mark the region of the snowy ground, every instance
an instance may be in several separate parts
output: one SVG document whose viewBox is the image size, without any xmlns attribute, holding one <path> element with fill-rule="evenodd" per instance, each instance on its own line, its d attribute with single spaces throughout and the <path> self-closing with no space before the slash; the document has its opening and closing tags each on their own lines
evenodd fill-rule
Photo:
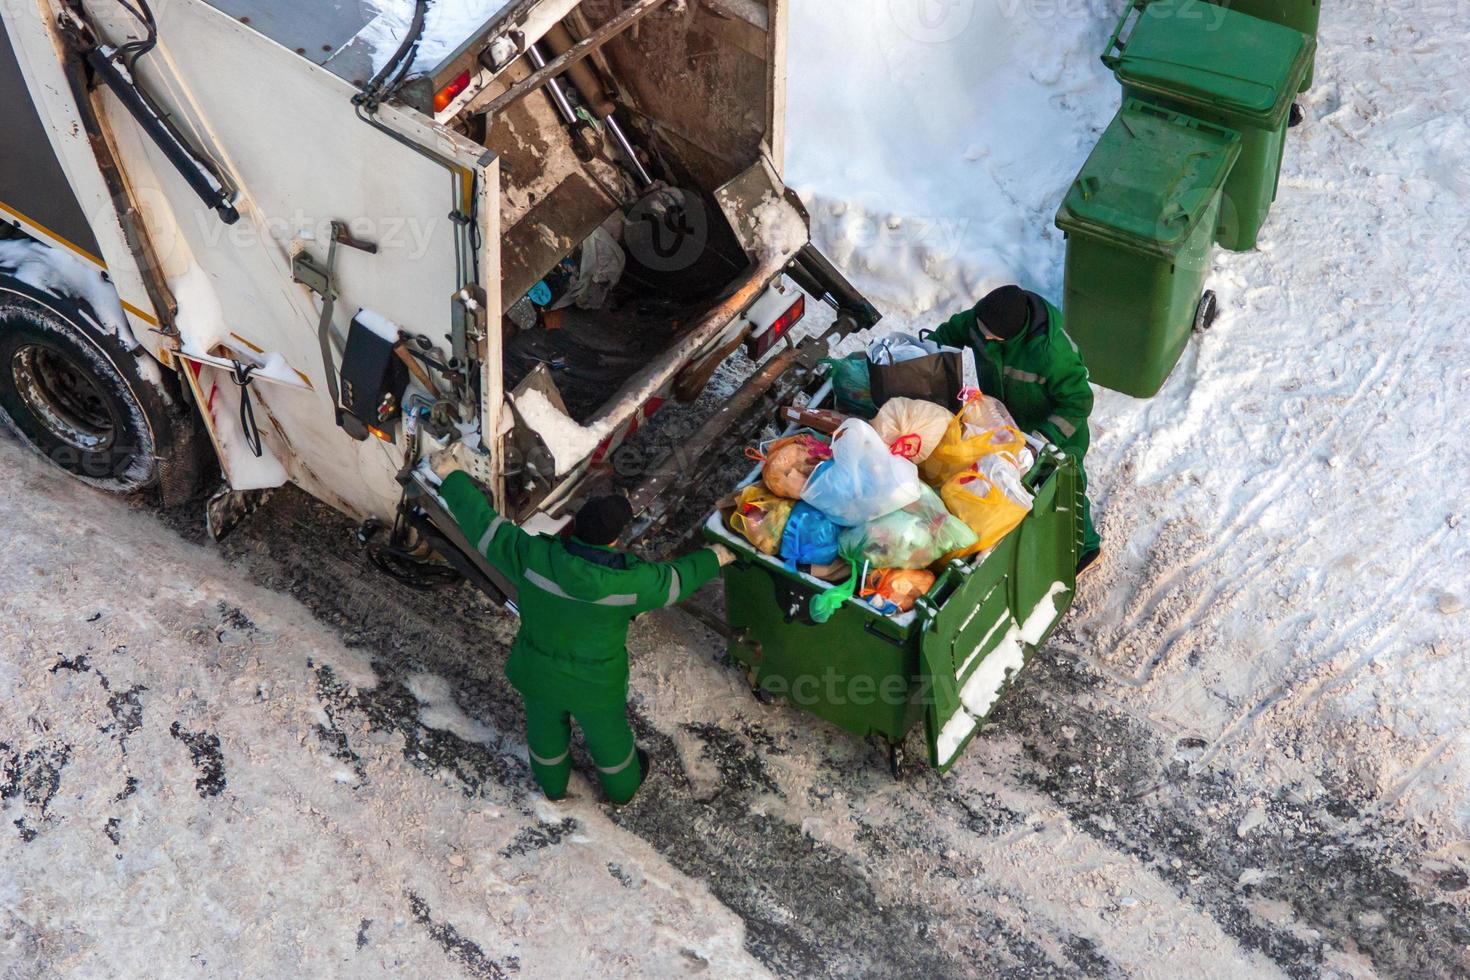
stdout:
<svg viewBox="0 0 1470 980">
<path fill-rule="evenodd" d="M 871 749 L 784 706 L 756 704 L 710 634 L 678 610 L 649 615 L 633 631 L 635 723 L 656 760 L 655 776 L 629 809 L 607 810 L 585 783 L 560 807 L 537 801 L 520 739 L 518 703 L 499 673 L 514 624 L 465 591 L 425 596 L 397 591 L 365 569 L 344 522 L 295 493 L 283 493 L 222 547 L 203 544 L 199 517 L 108 500 L 58 477 L 0 434 L 0 828 L 0 975 L 726 975 L 1445 976 L 1470 974 L 1470 723 L 1466 723 L 1467 451 L 1455 425 L 1470 390 L 1470 344 L 1457 322 L 1467 303 L 1467 31 L 1456 3 L 1422 2 L 1411 10 L 1346 0 L 1328 6 L 1318 78 L 1288 152 L 1280 200 L 1257 254 L 1220 257 L 1213 279 L 1225 312 L 1154 401 L 1100 395 L 1090 467 L 1109 553 L 1069 618 L 950 776 L 892 781 Z M 965 0 L 916 8 L 920 0 L 857 0 L 839 22 L 800 0 L 794 11 L 791 174 L 812 203 L 820 242 L 856 274 L 894 325 L 926 324 L 1008 278 L 1056 294 L 1063 248 L 1050 223 L 1055 204 L 1114 103 L 1095 55 L 1111 23 L 1103 4 Z"/>
</svg>

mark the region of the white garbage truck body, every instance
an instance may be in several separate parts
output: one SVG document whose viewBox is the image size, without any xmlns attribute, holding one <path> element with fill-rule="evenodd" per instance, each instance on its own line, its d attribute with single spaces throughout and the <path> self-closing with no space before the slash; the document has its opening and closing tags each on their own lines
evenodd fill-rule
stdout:
<svg viewBox="0 0 1470 980">
<path fill-rule="evenodd" d="M 807 218 L 783 182 L 785 0 L 354 0 L 334 5 L 271 0 L 16 0 L 1 7 L 10 50 L 0 93 L 28 148 L 0 157 L 0 215 L 12 228 L 0 247 L 0 289 L 49 305 L 37 290 L 70 294 L 90 331 L 107 334 L 107 356 L 159 390 L 141 400 L 197 411 L 229 487 L 242 492 L 293 483 L 359 520 L 401 517 L 406 472 L 427 451 L 456 450 L 504 509 L 520 520 L 564 513 L 643 418 L 666 399 L 697 396 L 720 361 L 743 344 L 764 349 L 801 314 L 801 296 L 782 272 L 833 303 L 852 292 L 809 245 Z M 57 445 L 89 415 L 78 399 L 53 396 L 68 376 L 40 340 L 15 355 L 16 417 Z M 167 473 L 169 439 L 155 432 L 155 469 Z"/>
</svg>

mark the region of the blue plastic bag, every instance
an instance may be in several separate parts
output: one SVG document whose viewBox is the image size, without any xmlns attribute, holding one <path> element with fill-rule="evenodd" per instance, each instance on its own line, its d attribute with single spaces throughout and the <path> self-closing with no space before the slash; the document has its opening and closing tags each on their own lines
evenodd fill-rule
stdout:
<svg viewBox="0 0 1470 980">
<path fill-rule="evenodd" d="M 820 511 L 805 502 L 798 502 L 792 510 L 787 520 L 780 547 L 780 556 L 789 568 L 795 568 L 800 565 L 829 565 L 835 562 L 838 556 L 838 539 L 841 528 Z"/>
</svg>

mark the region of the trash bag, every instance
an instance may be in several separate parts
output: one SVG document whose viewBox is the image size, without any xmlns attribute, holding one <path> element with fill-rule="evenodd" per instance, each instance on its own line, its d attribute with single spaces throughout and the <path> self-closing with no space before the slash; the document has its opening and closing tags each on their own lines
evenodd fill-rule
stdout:
<svg viewBox="0 0 1470 980">
<path fill-rule="evenodd" d="M 964 405 L 951 421 L 943 438 L 921 467 L 922 478 L 932 486 L 940 486 L 955 475 L 972 467 L 978 459 L 991 454 L 1007 454 L 1014 466 L 1019 467 L 1019 458 L 1026 445 L 1024 437 L 1002 402 L 973 389 L 968 389 L 963 393 Z"/>
<path fill-rule="evenodd" d="M 859 595 L 885 615 L 895 615 L 911 610 L 919 598 L 928 593 L 935 583 L 936 577 L 933 573 L 923 570 L 895 569 L 879 569 L 868 573 Z"/>
<path fill-rule="evenodd" d="M 872 424 L 874 428 L 893 453 L 909 459 L 916 464 L 921 464 L 927 459 L 945 436 L 953 416 L 946 408 L 933 402 L 908 398 L 892 398 L 880 409 Z"/>
<path fill-rule="evenodd" d="M 776 495 L 760 484 L 751 484 L 743 489 L 736 499 L 733 511 L 729 519 L 730 526 L 745 537 L 760 552 L 770 555 L 776 554 L 781 546 L 783 535 L 794 506 L 794 501 Z"/>
<path fill-rule="evenodd" d="M 963 352 L 957 348 L 942 347 L 926 339 L 906 334 L 893 334 L 872 343 L 867 350 L 869 365 L 869 384 L 874 405 L 880 409 L 893 398 L 902 397 L 931 401 L 943 406 L 954 405 L 964 384 Z"/>
<path fill-rule="evenodd" d="M 780 557 L 791 568 L 801 565 L 816 566 L 826 566 L 838 561 L 838 539 L 841 528 L 822 512 L 805 502 L 797 502 L 786 521 L 784 534 L 780 542 Z"/>
<path fill-rule="evenodd" d="M 832 443 L 832 459 L 818 464 L 801 492 L 801 499 L 824 513 L 835 522 L 846 527 L 859 525 L 892 512 L 917 500 L 923 487 L 916 466 L 909 460 L 893 455 L 871 425 L 858 419 L 850 419 L 840 427 Z"/>
<path fill-rule="evenodd" d="M 758 450 L 747 450 L 747 458 L 763 462 L 762 479 L 768 489 L 777 496 L 793 499 L 799 498 L 808 479 L 819 463 L 832 457 L 831 449 L 823 440 L 810 433 L 798 433 L 770 443 L 763 452 Z"/>
<path fill-rule="evenodd" d="M 859 582 L 859 564 L 853 561 L 850 566 L 850 572 L 845 581 L 813 596 L 809 603 L 809 616 L 815 624 L 822 624 L 828 622 L 842 604 L 855 595 Z"/>
<path fill-rule="evenodd" d="M 966 524 L 949 513 L 937 493 L 924 486 L 919 499 L 899 510 L 843 532 L 839 540 L 840 552 L 856 564 L 864 562 L 875 568 L 910 569 L 926 568 L 947 555 L 966 551 L 976 543 L 976 535 Z"/>
<path fill-rule="evenodd" d="M 834 406 L 838 412 L 870 420 L 877 411 L 872 399 L 868 358 L 865 353 L 856 353 L 843 358 L 827 358 L 821 362 L 830 366 L 830 379 L 833 386 Z"/>
<path fill-rule="evenodd" d="M 1032 496 L 1025 488 L 1015 467 L 1000 454 L 981 457 L 971 469 L 957 474 L 946 482 L 941 491 L 942 503 L 975 533 L 977 539 L 975 544 L 949 557 L 962 557 L 991 548 L 1019 525 L 1032 508 Z"/>
</svg>

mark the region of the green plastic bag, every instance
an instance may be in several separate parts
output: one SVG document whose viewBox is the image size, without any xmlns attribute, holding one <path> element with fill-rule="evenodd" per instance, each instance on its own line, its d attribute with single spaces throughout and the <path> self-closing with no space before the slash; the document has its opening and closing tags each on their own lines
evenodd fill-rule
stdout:
<svg viewBox="0 0 1470 980">
<path fill-rule="evenodd" d="M 830 367 L 830 379 L 833 385 L 834 405 L 837 411 L 864 419 L 872 419 L 877 413 L 877 407 L 874 403 L 870 383 L 870 368 L 866 354 L 860 352 L 841 358 L 828 358 L 821 361 Z"/>
<path fill-rule="evenodd" d="M 809 615 L 815 624 L 825 624 L 845 602 L 856 594 L 860 582 L 864 576 L 866 567 L 857 557 L 844 555 L 853 569 L 846 582 L 832 587 L 812 597 L 809 606 Z"/>
</svg>

